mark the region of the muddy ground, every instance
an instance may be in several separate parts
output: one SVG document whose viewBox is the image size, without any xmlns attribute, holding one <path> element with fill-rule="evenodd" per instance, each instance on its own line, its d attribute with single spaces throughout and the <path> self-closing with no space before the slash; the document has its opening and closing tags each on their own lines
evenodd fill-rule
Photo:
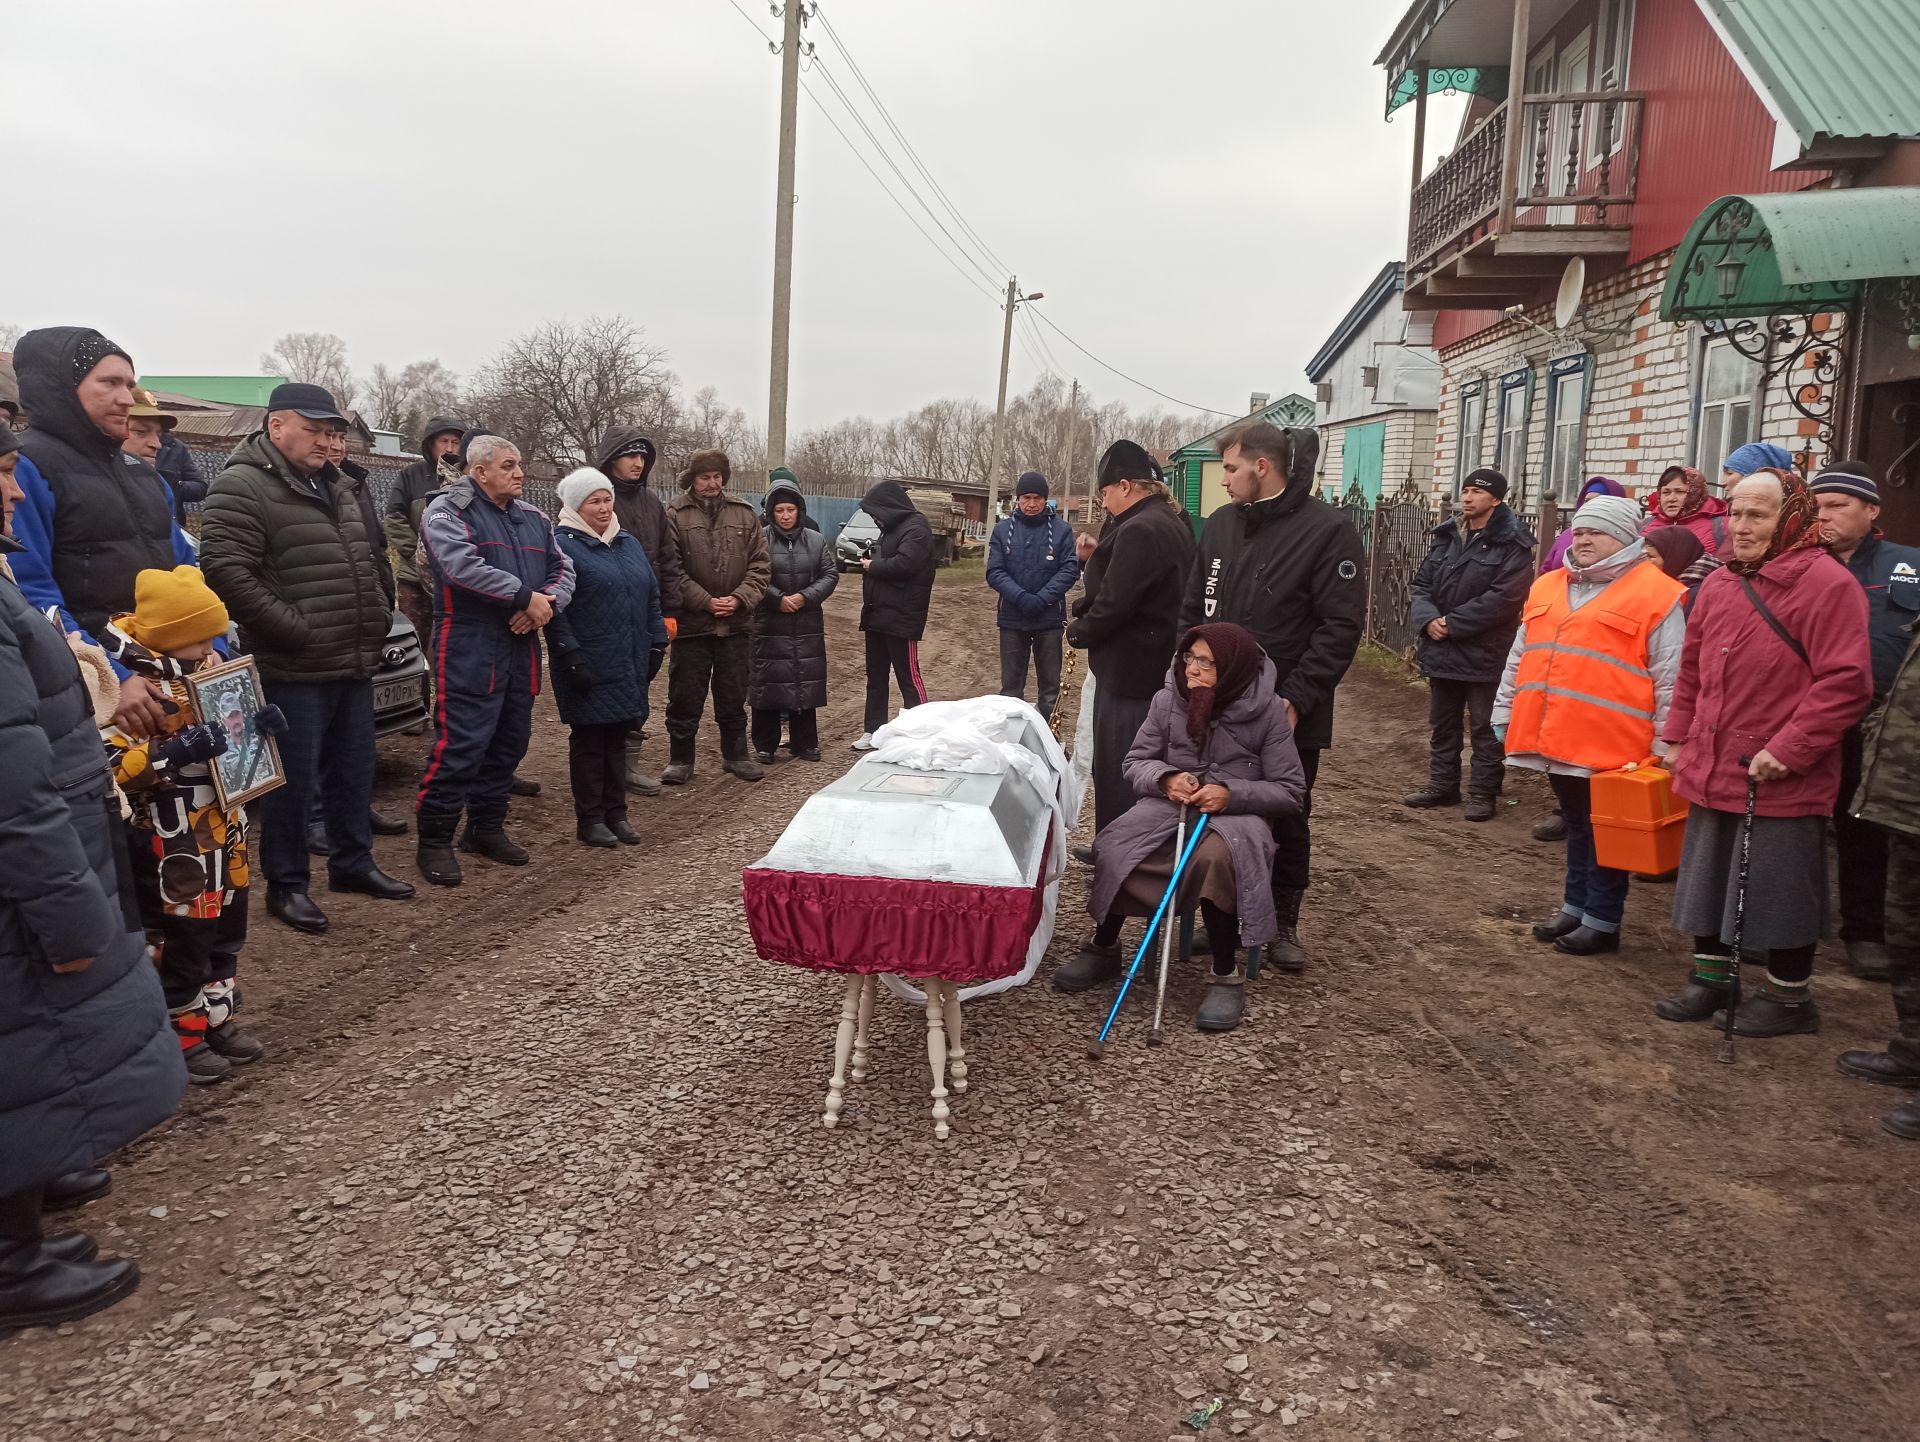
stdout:
<svg viewBox="0 0 1920 1442">
<path fill-rule="evenodd" d="M 1305 976 L 1262 975 L 1240 1032 L 1208 1039 L 1190 1029 L 1198 974 L 1176 979 L 1167 1046 L 1148 1052 L 1137 1013 L 1101 1065 L 1082 1056 L 1106 1002 L 1030 987 L 967 1009 L 972 1081 L 947 1144 L 930 1139 L 920 1017 L 883 1002 L 872 1077 L 833 1134 L 818 1127 L 840 987 L 754 959 L 740 914 L 738 877 L 815 787 L 837 773 L 860 726 L 856 586 L 830 604 L 835 664 L 822 764 L 786 763 L 752 787 L 722 774 L 708 734 L 696 785 L 635 806 L 643 848 L 591 853 L 572 841 L 561 732 L 546 702 L 526 771 L 547 786 L 512 822 L 534 857 L 525 871 L 472 863 L 467 886 L 400 905 L 324 896 L 335 931 L 312 941 L 259 917 L 243 968 L 249 1023 L 273 1053 L 115 1161 L 116 1191 L 77 1220 L 146 1271 L 135 1299 L 79 1326 L 0 1340 L 0 1436 L 13 1439 L 682 1438 L 808 1442 L 857 1438 L 1164 1439 L 1217 1396 L 1208 1434 L 1348 1438 L 1896 1439 L 1920 1435 L 1913 1227 L 1920 1151 L 1878 1129 L 1891 1095 L 1833 1074 L 1832 1054 L 1885 1033 L 1886 994 L 1823 968 L 1824 1035 L 1745 1044 L 1729 1068 L 1706 1031 L 1658 1022 L 1647 1008 L 1685 970 L 1663 887 L 1636 890 L 1620 956 L 1576 963 L 1538 947 L 1525 927 L 1557 902 L 1556 856 L 1527 837 L 1545 792 L 1523 779 L 1491 825 L 1398 804 L 1422 776 L 1424 694 L 1389 663 L 1363 663 L 1348 680 L 1318 798 L 1318 879 L 1302 929 L 1318 960 Z M 998 677 L 990 595 L 966 577 L 940 587 L 923 669 L 936 698 L 979 693 Z M 381 804 L 403 807 L 420 740 L 382 743 Z M 1086 874 L 1067 878 L 1054 960 L 1076 943 Z M 411 875 L 408 841 L 378 843 L 388 869 Z"/>
</svg>

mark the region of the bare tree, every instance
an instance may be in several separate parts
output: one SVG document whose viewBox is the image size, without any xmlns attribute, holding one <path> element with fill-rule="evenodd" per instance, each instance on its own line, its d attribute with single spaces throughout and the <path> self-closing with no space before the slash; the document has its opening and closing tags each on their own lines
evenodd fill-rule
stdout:
<svg viewBox="0 0 1920 1442">
<path fill-rule="evenodd" d="M 434 415 L 457 413 L 460 409 L 461 395 L 458 376 L 436 358 L 408 364 L 397 372 L 382 363 L 376 363 L 367 374 L 364 410 L 376 427 L 399 432 L 407 446 L 417 449 L 425 426 Z"/>
<path fill-rule="evenodd" d="M 23 327 L 14 323 L 0 322 L 0 351 L 6 351 L 10 352 L 24 331 Z"/>
<path fill-rule="evenodd" d="M 669 432 L 679 417 L 676 377 L 666 366 L 667 351 L 646 341 L 640 327 L 616 315 L 573 323 L 553 320 L 515 339 L 477 374 L 468 404 L 491 428 L 517 441 L 529 457 L 562 466 L 588 462 L 599 438 L 613 424 L 637 424 L 657 435 Z"/>
<path fill-rule="evenodd" d="M 357 382 L 348 363 L 345 344 L 338 336 L 328 333 L 307 332 L 283 334 L 261 358 L 261 368 L 271 374 L 283 374 L 291 381 L 323 385 L 342 409 L 353 406 L 357 392 Z"/>
</svg>

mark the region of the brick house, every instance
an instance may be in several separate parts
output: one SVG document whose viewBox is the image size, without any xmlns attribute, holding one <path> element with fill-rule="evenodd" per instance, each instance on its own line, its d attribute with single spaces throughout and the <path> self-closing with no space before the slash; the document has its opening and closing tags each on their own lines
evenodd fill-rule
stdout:
<svg viewBox="0 0 1920 1442">
<path fill-rule="evenodd" d="M 1782 443 L 1808 464 L 1856 452 L 1895 473 L 1888 530 L 1920 531 L 1920 509 L 1901 457 L 1920 441 L 1920 354 L 1906 339 L 1920 331 L 1920 144 L 1920 94 L 1902 60 L 1920 46 L 1920 11 L 1907 0 L 1859 0 L 1820 11 L 1820 56 L 1808 55 L 1810 12 L 1788 0 L 1415 0 L 1377 60 L 1388 72 L 1388 110 L 1413 106 L 1416 157 L 1423 154 L 1427 95 L 1465 91 L 1469 102 L 1453 152 L 1413 180 L 1403 304 L 1429 314 L 1442 367 L 1431 488 L 1443 500 L 1477 464 L 1506 471 L 1524 506 L 1571 497 L 1588 474 L 1611 475 L 1643 494 L 1669 463 L 1692 463 L 1717 480 L 1722 458 L 1749 439 Z"/>
</svg>

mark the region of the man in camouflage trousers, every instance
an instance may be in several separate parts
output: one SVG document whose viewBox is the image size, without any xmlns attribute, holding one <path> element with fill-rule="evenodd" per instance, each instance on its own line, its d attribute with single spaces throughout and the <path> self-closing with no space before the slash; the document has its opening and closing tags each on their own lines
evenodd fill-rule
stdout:
<svg viewBox="0 0 1920 1442">
<path fill-rule="evenodd" d="M 1885 933 L 1897 1029 L 1885 1052 L 1849 1051 L 1837 1058 L 1842 1073 L 1894 1086 L 1920 1089 L 1920 634 L 1915 633 L 1882 709 L 1869 719 L 1862 780 L 1854 801 L 1854 815 L 1885 828 L 1890 836 Z M 1895 1135 L 1920 1141 L 1920 1099 L 1912 1099 L 1885 1115 L 1883 1126 Z"/>
</svg>

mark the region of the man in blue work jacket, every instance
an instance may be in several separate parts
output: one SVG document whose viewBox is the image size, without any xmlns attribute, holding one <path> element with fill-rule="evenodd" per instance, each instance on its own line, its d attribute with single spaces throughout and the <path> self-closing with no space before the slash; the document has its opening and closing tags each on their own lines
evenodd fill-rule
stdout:
<svg viewBox="0 0 1920 1442">
<path fill-rule="evenodd" d="M 434 619 L 431 650 L 437 732 L 417 801 L 418 866 L 429 883 L 458 886 L 463 876 L 452 843 L 463 810 L 468 820 L 460 849 L 505 865 L 525 865 L 529 856 L 503 830 L 515 768 L 527 752 L 541 663 L 540 632 L 570 601 L 576 578 L 546 515 L 521 499 L 525 477 L 519 450 L 503 438 L 482 434 L 467 446 L 467 474 L 436 494 L 421 516 L 422 549 L 430 571 Z"/>
<path fill-rule="evenodd" d="M 1877 479 L 1863 462 L 1842 460 L 1817 473 L 1810 484 L 1835 558 L 1845 564 L 1867 592 L 1875 710 L 1885 700 L 1920 615 L 1920 550 L 1888 541 L 1877 529 L 1880 501 Z M 1884 933 L 1889 841 L 1884 829 L 1850 815 L 1854 796 L 1862 775 L 1863 727 L 1857 724 L 1842 736 L 1842 779 L 1833 814 L 1837 854 L 1842 939 L 1851 969 L 1862 979 L 1887 981 L 1889 963 Z"/>
<path fill-rule="evenodd" d="M 1020 477 L 1015 490 L 1014 513 L 996 524 L 988 547 L 987 582 L 1000 596 L 998 610 L 1002 696 L 1024 697 L 1030 656 L 1037 675 L 1037 708 L 1043 716 L 1051 716 L 1060 693 L 1066 596 L 1080 573 L 1071 526 L 1048 509 L 1048 482 L 1042 474 L 1030 470 Z"/>
</svg>

